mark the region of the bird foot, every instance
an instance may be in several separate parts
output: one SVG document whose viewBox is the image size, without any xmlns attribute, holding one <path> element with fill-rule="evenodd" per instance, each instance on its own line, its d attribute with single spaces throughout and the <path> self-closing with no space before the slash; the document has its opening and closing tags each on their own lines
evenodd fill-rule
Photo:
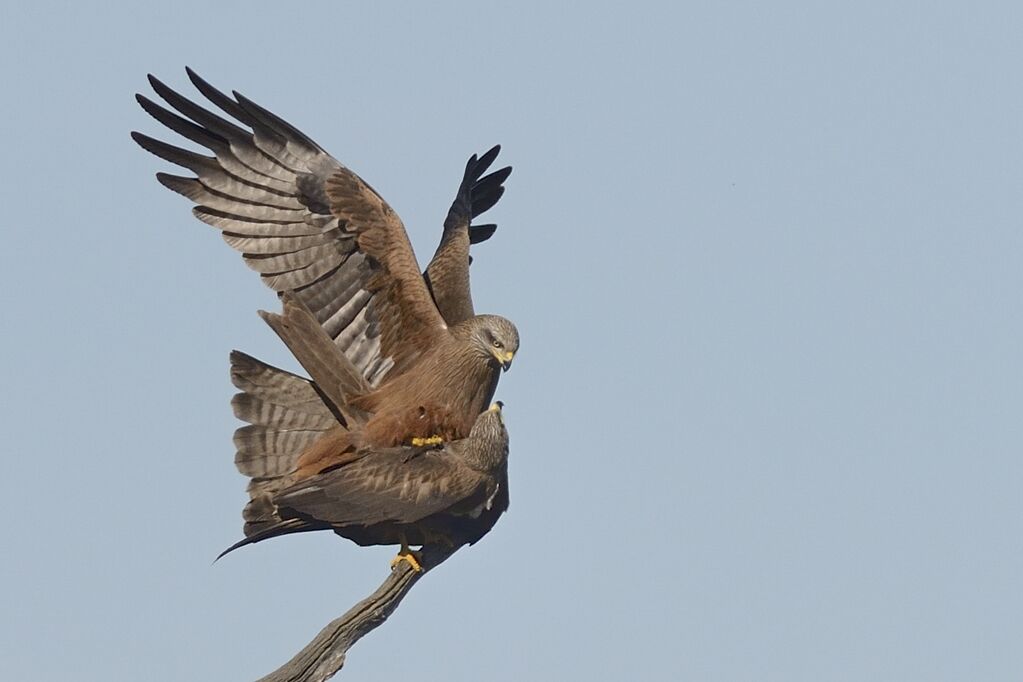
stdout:
<svg viewBox="0 0 1023 682">
<path fill-rule="evenodd" d="M 410 565 L 414 572 L 423 572 L 421 553 L 412 550 L 405 546 L 394 558 L 390 563 L 392 571 L 398 567 L 402 562 L 406 562 Z"/>
<path fill-rule="evenodd" d="M 438 435 L 427 437 L 414 437 L 411 441 L 411 445 L 418 447 L 439 445 L 443 443 L 444 441 L 442 437 Z"/>
</svg>

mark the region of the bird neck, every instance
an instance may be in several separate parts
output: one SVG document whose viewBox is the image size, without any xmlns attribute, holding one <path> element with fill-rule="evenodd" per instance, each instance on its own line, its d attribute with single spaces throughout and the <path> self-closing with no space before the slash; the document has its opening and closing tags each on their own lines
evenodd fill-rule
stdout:
<svg viewBox="0 0 1023 682">
<path fill-rule="evenodd" d="M 386 385 L 377 390 L 378 395 L 388 395 L 382 402 L 376 402 L 375 396 L 369 395 L 373 402 L 360 402 L 358 406 L 376 413 L 402 410 L 411 405 L 420 405 L 448 411 L 454 420 L 455 432 L 461 437 L 468 436 L 475 419 L 490 403 L 494 395 L 500 374 L 500 368 L 489 359 L 474 352 L 467 353 L 455 344 L 450 344 L 422 362 L 433 365 L 415 373 L 407 373 L 400 375 Z"/>
<path fill-rule="evenodd" d="M 460 455 L 464 462 L 474 470 L 491 475 L 498 473 L 507 466 L 508 448 L 506 439 L 502 440 L 495 437 L 478 438 L 475 437 L 459 441 L 462 445 Z"/>
</svg>

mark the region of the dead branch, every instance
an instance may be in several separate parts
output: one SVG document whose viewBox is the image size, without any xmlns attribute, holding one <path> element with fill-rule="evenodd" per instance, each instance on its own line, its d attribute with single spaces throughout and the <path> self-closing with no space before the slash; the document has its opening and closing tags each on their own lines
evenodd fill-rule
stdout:
<svg viewBox="0 0 1023 682">
<path fill-rule="evenodd" d="M 398 565 L 375 592 L 355 605 L 344 614 L 324 627 L 317 636 L 288 662 L 275 671 L 262 678 L 257 682 L 321 682 L 329 679 L 342 668 L 348 650 L 364 635 L 384 623 L 419 579 L 450 557 L 459 547 L 433 545 L 424 547 L 422 553 L 423 572 L 415 572 L 406 561 Z"/>
</svg>

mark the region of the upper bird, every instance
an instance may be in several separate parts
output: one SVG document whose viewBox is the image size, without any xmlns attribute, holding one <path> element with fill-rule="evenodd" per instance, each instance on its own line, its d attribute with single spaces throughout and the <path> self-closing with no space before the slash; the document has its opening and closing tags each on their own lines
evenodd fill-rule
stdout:
<svg viewBox="0 0 1023 682">
<path fill-rule="evenodd" d="M 501 369 L 508 369 L 520 343 L 515 325 L 500 316 L 474 314 L 469 284 L 469 245 L 490 238 L 497 226 L 471 224 L 473 219 L 494 205 L 502 195 L 510 166 L 483 176 L 495 160 L 500 147 L 469 159 L 463 179 L 446 219 L 440 246 L 422 275 L 401 220 L 376 191 L 295 127 L 238 93 L 228 97 L 187 68 L 189 78 L 202 95 L 234 121 L 199 106 L 150 76 L 151 87 L 176 113 L 139 94 L 138 103 L 160 123 L 214 153 L 209 156 L 182 149 L 134 131 L 131 137 L 149 152 L 192 171 L 196 178 L 157 173 L 160 183 L 196 202 L 194 215 L 221 230 L 225 239 L 276 292 L 290 292 L 308 308 L 361 375 L 364 390 L 349 401 L 348 409 L 363 411 L 359 433 L 339 430 L 332 445 L 302 458 L 309 474 L 329 465 L 339 448 L 447 441 L 468 436 L 477 416 L 491 403 Z"/>
</svg>

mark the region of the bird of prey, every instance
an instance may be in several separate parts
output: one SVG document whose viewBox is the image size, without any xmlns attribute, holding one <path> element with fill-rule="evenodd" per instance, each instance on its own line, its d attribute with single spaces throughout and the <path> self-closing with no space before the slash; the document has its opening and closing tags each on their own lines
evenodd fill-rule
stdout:
<svg viewBox="0 0 1023 682">
<path fill-rule="evenodd" d="M 223 552 L 221 556 L 245 545 L 286 534 L 327 529 L 362 546 L 400 544 L 402 548 L 392 565 L 404 559 L 416 570 L 422 570 L 415 552 L 410 551 L 408 546 L 443 542 L 453 547 L 475 543 L 488 532 L 508 507 L 507 473 L 508 435 L 502 419 L 502 405 L 499 401 L 478 416 L 467 437 L 446 443 L 440 448 L 407 446 L 365 450 L 354 460 L 284 488 L 273 497 L 273 506 L 267 507 L 263 527 Z"/>
<path fill-rule="evenodd" d="M 246 538 L 228 550 L 282 534 L 327 529 L 361 544 L 402 544 L 397 560 L 405 559 L 418 571 L 420 561 L 407 545 L 441 541 L 454 546 L 473 543 L 487 533 L 508 506 L 507 467 L 508 437 L 500 417 L 500 402 L 478 417 L 467 437 L 445 443 L 440 449 L 433 446 L 363 447 L 348 451 L 325 470 L 306 476 L 297 467 L 303 441 L 331 428 L 357 428 L 365 416 L 349 405 L 350 396 L 359 391 L 364 380 L 296 295 L 284 293 L 282 314 L 261 313 L 310 375 L 311 381 L 276 368 L 236 351 L 232 355 L 232 380 L 241 391 L 232 401 L 237 416 L 251 424 L 238 430 L 236 466 L 250 478 L 250 500 L 244 511 Z M 250 447 L 252 442 L 276 444 L 272 447 Z"/>
<path fill-rule="evenodd" d="M 303 445 L 301 458 L 294 463 L 301 476 L 313 476 L 337 464 L 359 449 L 440 443 L 467 437 L 479 413 L 491 402 L 501 370 L 509 367 L 520 343 L 514 324 L 500 316 L 475 314 L 469 287 L 469 244 L 490 238 L 496 225 L 471 225 L 473 219 L 498 201 L 510 167 L 483 176 L 498 155 L 499 147 L 469 159 L 460 188 L 446 218 L 441 243 L 425 274 L 421 274 L 402 222 L 375 190 L 293 126 L 235 91 L 229 98 L 188 69 L 188 76 L 202 95 L 234 121 L 199 106 L 150 76 L 153 89 L 176 113 L 139 94 L 137 100 L 158 122 L 212 152 L 211 156 L 182 149 L 136 132 L 131 135 L 143 148 L 196 174 L 194 178 L 158 173 L 159 182 L 195 202 L 194 215 L 221 230 L 225 241 L 277 292 L 290 292 L 313 314 L 362 380 L 356 393 L 350 391 L 337 424 Z M 251 456 L 281 448 L 281 444 L 261 441 L 252 429 Z M 358 414 L 359 429 L 348 420 Z M 287 440 L 289 433 L 274 432 Z"/>
</svg>

